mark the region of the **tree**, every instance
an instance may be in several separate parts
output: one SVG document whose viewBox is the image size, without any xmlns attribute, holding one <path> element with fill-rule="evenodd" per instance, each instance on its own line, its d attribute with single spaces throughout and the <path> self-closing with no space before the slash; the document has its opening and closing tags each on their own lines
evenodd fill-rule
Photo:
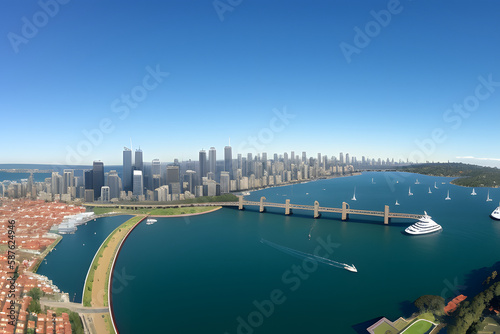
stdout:
<svg viewBox="0 0 500 334">
<path fill-rule="evenodd" d="M 444 298 L 440 296 L 429 295 L 425 295 L 420 297 L 413 303 L 422 313 L 429 311 L 435 314 L 442 314 L 444 310 Z"/>
<path fill-rule="evenodd" d="M 34 288 L 33 288 L 28 292 L 28 296 L 32 297 L 32 299 L 38 301 L 44 294 L 44 293 L 40 288 L 36 287 Z"/>
<path fill-rule="evenodd" d="M 35 300 L 32 300 L 29 305 L 28 308 L 28 312 L 33 313 L 37 313 L 35 314 L 41 313 L 41 307 L 39 301 Z"/>
</svg>

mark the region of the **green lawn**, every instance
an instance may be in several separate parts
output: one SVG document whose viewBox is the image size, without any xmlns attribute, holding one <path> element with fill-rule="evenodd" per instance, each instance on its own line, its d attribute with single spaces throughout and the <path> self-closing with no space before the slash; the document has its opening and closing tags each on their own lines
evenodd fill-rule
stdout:
<svg viewBox="0 0 500 334">
<path fill-rule="evenodd" d="M 397 330 L 396 330 L 388 324 L 384 322 L 385 323 L 381 323 L 374 331 L 375 334 L 394 334 L 398 333 Z"/>
<path fill-rule="evenodd" d="M 98 207 L 94 207 L 92 211 L 97 215 L 105 214 L 107 213 L 114 212 L 126 214 L 139 214 L 162 215 L 177 215 L 186 214 L 199 213 L 208 211 L 212 210 L 217 207 L 209 206 L 204 207 L 195 207 L 167 208 L 149 209 L 151 208 L 134 210 L 132 209 L 106 208 Z"/>
<path fill-rule="evenodd" d="M 412 324 L 406 331 L 403 332 L 406 334 L 423 334 L 430 330 L 433 325 L 430 323 L 426 321 L 420 320 L 418 320 Z"/>
</svg>

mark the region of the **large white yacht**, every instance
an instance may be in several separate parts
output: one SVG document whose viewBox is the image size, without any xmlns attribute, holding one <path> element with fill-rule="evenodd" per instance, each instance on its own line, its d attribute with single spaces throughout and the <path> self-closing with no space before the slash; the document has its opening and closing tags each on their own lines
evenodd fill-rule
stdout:
<svg viewBox="0 0 500 334">
<path fill-rule="evenodd" d="M 500 206 L 498 206 L 490 215 L 490 217 L 496 220 L 500 220 Z"/>
<path fill-rule="evenodd" d="M 412 235 L 419 235 L 431 233 L 436 232 L 442 230 L 442 227 L 431 219 L 431 217 L 424 210 L 424 216 L 423 216 L 414 224 L 405 229 L 405 232 Z"/>
</svg>

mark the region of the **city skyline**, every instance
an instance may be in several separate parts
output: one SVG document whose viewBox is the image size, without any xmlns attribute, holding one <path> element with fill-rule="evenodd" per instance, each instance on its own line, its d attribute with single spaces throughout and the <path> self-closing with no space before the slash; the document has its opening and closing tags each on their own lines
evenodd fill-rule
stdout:
<svg viewBox="0 0 500 334">
<path fill-rule="evenodd" d="M 496 17 L 500 4 L 492 1 L 470 2 L 391 1 L 335 2 L 243 2 L 226 10 L 214 7 L 214 1 L 193 6 L 182 1 L 135 3 L 102 2 L 68 3 L 46 0 L 32 3 L 7 2 L 9 10 L 2 13 L 0 52 L 4 55 L 0 83 L 4 93 L 0 102 L 4 123 L 16 129 L 16 137 L 4 149 L 0 163 L 30 163 L 90 165 L 97 159 L 112 165 L 121 165 L 121 157 L 114 154 L 125 145 L 134 150 L 142 146 L 156 154 L 143 161 L 197 160 L 199 150 L 217 147 L 220 161 L 231 137 L 232 157 L 249 153 L 306 152 L 332 155 L 341 151 L 356 156 L 366 155 L 416 161 L 458 161 L 499 167 L 500 159 L 495 150 L 500 94 L 500 74 L 498 64 L 500 22 Z"/>
</svg>

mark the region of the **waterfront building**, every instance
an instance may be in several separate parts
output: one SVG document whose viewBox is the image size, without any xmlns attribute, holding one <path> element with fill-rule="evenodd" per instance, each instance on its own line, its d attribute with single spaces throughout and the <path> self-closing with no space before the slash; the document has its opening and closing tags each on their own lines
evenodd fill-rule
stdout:
<svg viewBox="0 0 500 334">
<path fill-rule="evenodd" d="M 94 161 L 93 164 L 92 177 L 93 185 L 92 189 L 94 190 L 94 200 L 98 200 L 101 195 L 101 187 L 104 186 L 104 166 L 103 162 L 99 161 Z"/>
<path fill-rule="evenodd" d="M 134 170 L 133 175 L 133 196 L 143 196 L 143 175 L 141 170 Z"/>
<path fill-rule="evenodd" d="M 132 169 L 133 171 L 132 164 L 132 151 L 126 147 L 124 147 L 123 156 L 123 187 L 124 191 L 132 191 L 132 180 L 133 176 Z"/>
<path fill-rule="evenodd" d="M 143 152 L 140 148 L 135 151 L 135 155 L 134 168 L 136 170 L 144 171 L 143 167 Z"/>
<path fill-rule="evenodd" d="M 232 150 L 231 146 L 225 146 L 224 151 L 224 171 L 229 172 L 229 175 L 231 179 L 233 178 L 233 174 L 232 157 Z M 241 165 L 241 154 L 238 154 L 238 168 L 241 168 L 240 163 Z"/>
<path fill-rule="evenodd" d="M 209 166 L 208 173 L 213 173 L 214 177 L 216 173 L 216 149 L 213 147 L 211 147 L 209 151 L 209 161 L 208 168 Z"/>
<path fill-rule="evenodd" d="M 200 184 L 202 178 L 207 176 L 208 169 L 207 168 L 207 161 L 206 152 L 205 150 L 201 150 L 199 153 L 199 172 Z"/>
</svg>

